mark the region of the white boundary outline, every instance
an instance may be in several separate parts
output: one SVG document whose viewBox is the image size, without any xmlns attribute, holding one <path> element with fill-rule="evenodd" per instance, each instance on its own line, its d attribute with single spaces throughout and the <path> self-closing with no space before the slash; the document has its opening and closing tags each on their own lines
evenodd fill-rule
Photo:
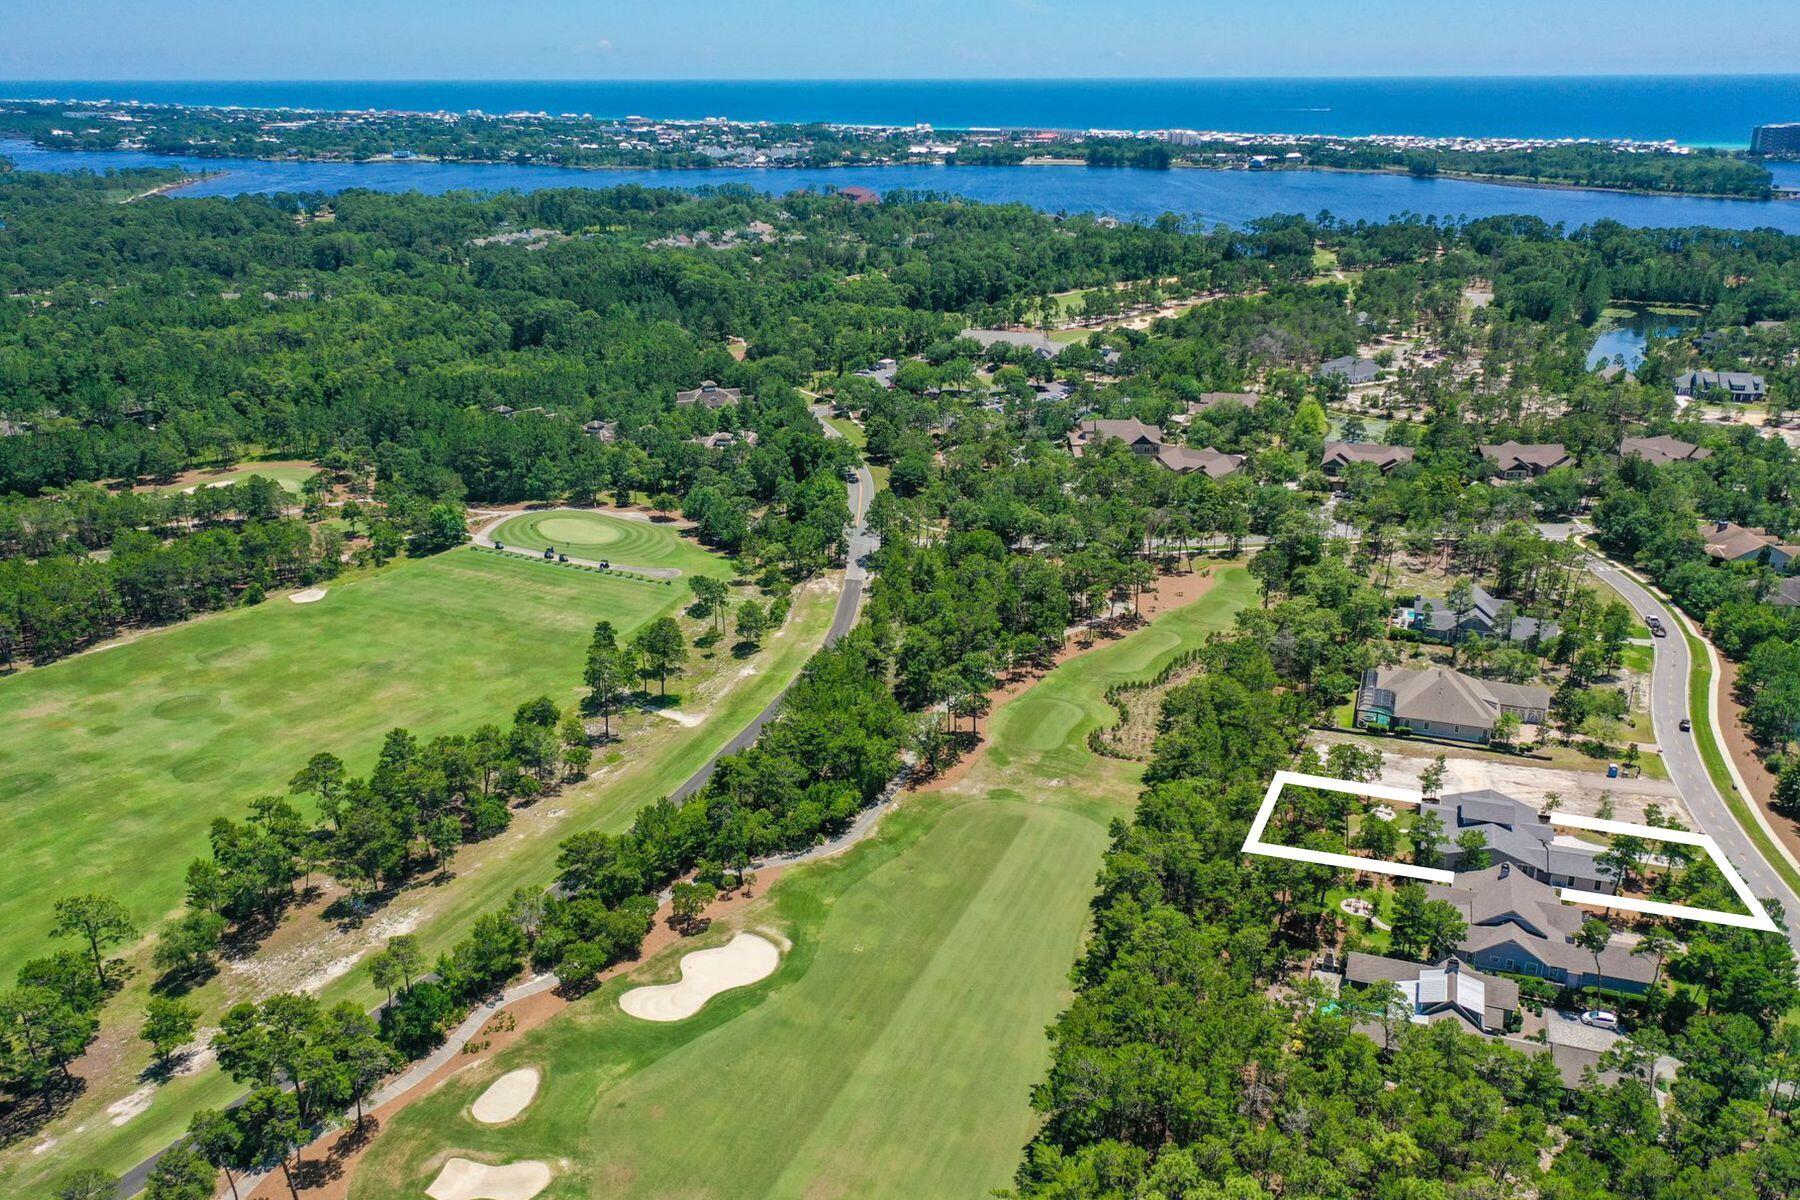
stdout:
<svg viewBox="0 0 1800 1200">
<path fill-rule="evenodd" d="M 1703 848 L 1751 915 L 1618 896 L 1572 888 L 1558 888 L 1559 899 L 1573 903 L 1605 906 L 1620 910 L 1771 932 L 1781 931 L 1711 835 L 1577 815 L 1554 810 L 1548 814 L 1550 825 L 1608 834 L 1633 835 L 1660 842 L 1685 844 Z M 1371 783 L 1353 783 L 1333 778 L 1283 770 L 1275 774 L 1253 819 L 1242 849 L 1244 853 L 1443 884 L 1454 883 L 1456 875 L 1448 870 L 1299 848 L 1266 841 L 1262 839 L 1282 790 L 1289 784 L 1418 807 L 1424 799 L 1421 791 Z"/>
</svg>

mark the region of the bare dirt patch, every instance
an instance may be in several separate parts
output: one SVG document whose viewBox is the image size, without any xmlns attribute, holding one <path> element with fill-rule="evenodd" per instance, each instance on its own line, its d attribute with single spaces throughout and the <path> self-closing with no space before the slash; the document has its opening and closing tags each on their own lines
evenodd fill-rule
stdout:
<svg viewBox="0 0 1800 1200">
<path fill-rule="evenodd" d="M 1744 782 L 1750 790 L 1752 800 L 1760 807 L 1770 826 L 1789 850 L 1800 855 L 1800 824 L 1776 811 L 1771 804 L 1777 780 L 1757 755 L 1757 746 L 1743 720 L 1744 709 L 1735 697 L 1739 665 L 1720 654 L 1722 671 L 1716 683 L 1721 721 L 1720 737 Z"/>
<path fill-rule="evenodd" d="M 1417 789 L 1420 774 L 1440 752 L 1445 756 L 1444 793 L 1492 788 L 1534 805 L 1548 792 L 1557 792 L 1557 809 L 1578 815 L 1597 816 L 1602 803 L 1611 800 L 1614 820 L 1642 822 L 1650 804 L 1690 826 L 1694 823 L 1673 783 L 1650 779 L 1610 779 L 1600 773 L 1557 768 L 1474 750 L 1413 746 L 1321 731 L 1312 735 L 1311 744 L 1322 746 L 1343 742 L 1383 752 L 1383 770 L 1376 781 L 1391 786 Z"/>
</svg>

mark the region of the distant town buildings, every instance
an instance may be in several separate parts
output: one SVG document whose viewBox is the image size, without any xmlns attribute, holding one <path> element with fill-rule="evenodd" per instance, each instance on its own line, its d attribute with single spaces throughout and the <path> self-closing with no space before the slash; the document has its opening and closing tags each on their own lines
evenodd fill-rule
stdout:
<svg viewBox="0 0 1800 1200">
<path fill-rule="evenodd" d="M 1753 131 L 1750 148 L 1752 154 L 1771 156 L 1800 155 L 1800 121 L 1757 126 Z"/>
</svg>

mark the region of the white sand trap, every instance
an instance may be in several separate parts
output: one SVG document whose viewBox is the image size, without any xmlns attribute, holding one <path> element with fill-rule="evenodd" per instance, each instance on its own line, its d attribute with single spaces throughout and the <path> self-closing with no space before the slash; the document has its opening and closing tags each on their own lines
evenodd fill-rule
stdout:
<svg viewBox="0 0 1800 1200">
<path fill-rule="evenodd" d="M 678 709 L 668 708 L 655 710 L 658 715 L 671 720 L 684 727 L 695 727 L 702 723 L 704 719 L 703 715 L 687 713 Z"/>
<path fill-rule="evenodd" d="M 325 598 L 327 594 L 327 589 L 322 587 L 314 587 L 293 593 L 290 597 L 291 601 L 298 604 L 307 604 L 316 602 Z"/>
<path fill-rule="evenodd" d="M 221 480 L 207 483 L 206 486 L 209 489 L 219 489 L 231 487 L 238 481 L 234 480 Z"/>
<path fill-rule="evenodd" d="M 477 1121 L 487 1124 L 501 1124 L 519 1115 L 534 1098 L 540 1082 L 540 1072 L 535 1068 L 524 1068 L 509 1072 L 494 1082 L 472 1105 L 471 1114 Z"/>
<path fill-rule="evenodd" d="M 181 493 L 185 495 L 191 495 L 196 493 L 199 487 L 195 486 L 189 486 L 181 489 Z"/>
<path fill-rule="evenodd" d="M 434 1200 L 529 1200 L 548 1185 L 553 1175 L 549 1166 L 540 1161 L 527 1161 L 497 1166 L 484 1164 L 461 1158 L 451 1158 L 445 1164 L 437 1178 L 425 1191 Z"/>
<path fill-rule="evenodd" d="M 630 1015 L 646 1020 L 666 1022 L 685 1019 L 697 1013 L 710 998 L 727 990 L 752 984 L 772 974 L 779 964 L 781 954 L 773 943 L 755 934 L 739 933 L 725 946 L 690 953 L 681 958 L 681 979 L 678 983 L 640 987 L 621 995 L 620 1007 Z"/>
</svg>

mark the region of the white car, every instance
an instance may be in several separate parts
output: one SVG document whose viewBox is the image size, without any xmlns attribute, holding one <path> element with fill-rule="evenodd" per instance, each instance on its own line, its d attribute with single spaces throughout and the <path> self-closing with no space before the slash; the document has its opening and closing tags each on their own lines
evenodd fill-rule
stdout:
<svg viewBox="0 0 1800 1200">
<path fill-rule="evenodd" d="M 1579 1018 L 1582 1023 L 1598 1028 L 1616 1031 L 1620 1025 L 1618 1014 L 1605 1010 L 1589 1010 L 1581 1013 Z"/>
</svg>

